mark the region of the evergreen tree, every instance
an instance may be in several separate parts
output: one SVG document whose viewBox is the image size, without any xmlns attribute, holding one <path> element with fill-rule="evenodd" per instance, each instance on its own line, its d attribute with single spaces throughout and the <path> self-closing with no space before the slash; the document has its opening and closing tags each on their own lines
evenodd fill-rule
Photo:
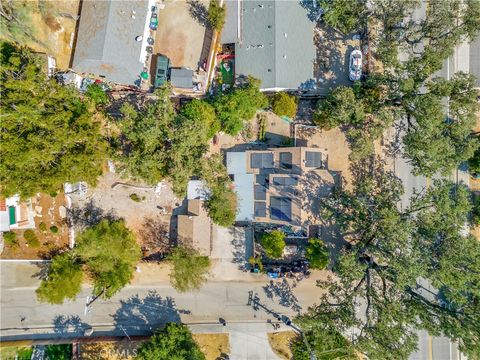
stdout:
<svg viewBox="0 0 480 360">
<path fill-rule="evenodd" d="M 2 99 L 0 106 L 2 117 L 0 124 L 0 180 L 2 192 L 6 196 L 18 193 L 23 197 L 28 197 L 38 192 L 52 193 L 59 190 L 65 182 L 85 181 L 93 185 L 101 172 L 101 166 L 105 158 L 106 144 L 100 133 L 100 126 L 89 103 L 82 100 L 75 88 L 62 86 L 47 78 L 40 59 L 26 48 L 19 48 L 12 44 L 3 42 L 0 46 L 0 61 L 1 65 L 0 88 Z"/>
</svg>

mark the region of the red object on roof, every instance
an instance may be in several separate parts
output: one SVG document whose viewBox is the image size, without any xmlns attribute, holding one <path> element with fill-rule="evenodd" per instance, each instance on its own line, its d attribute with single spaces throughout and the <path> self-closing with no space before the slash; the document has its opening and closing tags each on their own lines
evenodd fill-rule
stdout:
<svg viewBox="0 0 480 360">
<path fill-rule="evenodd" d="M 0 211 L 6 211 L 6 199 L 4 198 L 0 198 Z"/>
</svg>

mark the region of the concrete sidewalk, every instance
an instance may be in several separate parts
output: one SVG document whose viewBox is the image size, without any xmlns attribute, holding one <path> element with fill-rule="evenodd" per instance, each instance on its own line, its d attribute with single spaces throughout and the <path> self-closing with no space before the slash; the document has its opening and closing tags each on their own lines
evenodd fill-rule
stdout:
<svg viewBox="0 0 480 360">
<path fill-rule="evenodd" d="M 269 345 L 267 333 L 273 332 L 273 328 L 272 324 L 265 322 L 249 322 L 245 323 L 227 323 L 226 326 L 219 325 L 195 325 L 189 326 L 192 332 L 197 333 L 228 333 L 230 338 L 230 353 L 229 355 L 231 360 L 276 360 L 280 359 L 273 351 Z M 281 323 L 279 331 L 291 331 L 291 328 Z"/>
</svg>

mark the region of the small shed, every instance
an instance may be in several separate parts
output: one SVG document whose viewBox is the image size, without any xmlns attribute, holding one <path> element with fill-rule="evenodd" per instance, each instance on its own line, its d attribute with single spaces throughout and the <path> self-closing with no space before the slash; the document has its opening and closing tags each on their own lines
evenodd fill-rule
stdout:
<svg viewBox="0 0 480 360">
<path fill-rule="evenodd" d="M 192 89 L 193 87 L 193 70 L 189 69 L 179 68 L 171 68 L 170 79 L 172 86 L 176 88 L 188 89 Z"/>
</svg>

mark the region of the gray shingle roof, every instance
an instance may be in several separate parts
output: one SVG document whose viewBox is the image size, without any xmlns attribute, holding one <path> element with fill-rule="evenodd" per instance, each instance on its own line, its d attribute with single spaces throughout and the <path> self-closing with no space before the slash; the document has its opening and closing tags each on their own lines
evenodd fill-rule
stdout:
<svg viewBox="0 0 480 360">
<path fill-rule="evenodd" d="M 242 5 L 242 40 L 235 46 L 236 58 L 235 67 L 237 75 L 252 75 L 262 80 L 261 89 L 296 89 L 303 83 L 313 78 L 313 66 L 316 54 L 316 50 L 313 41 L 313 33 L 314 23 L 308 19 L 307 10 L 303 8 L 298 0 L 243 0 Z"/>
<path fill-rule="evenodd" d="M 79 22 L 79 29 L 75 49 L 73 64 L 73 69 L 78 72 L 105 76 L 107 80 L 115 83 L 132 85 L 139 77 L 144 65 L 140 58 L 142 43 L 134 40 L 136 36 L 143 35 L 147 23 L 148 0 L 127 1 L 111 0 L 100 0 L 98 1 L 84 1 Z"/>
<path fill-rule="evenodd" d="M 239 39 L 239 0 L 225 0 L 226 10 L 226 14 L 225 23 L 221 35 L 221 44 L 236 43 Z"/>
</svg>

